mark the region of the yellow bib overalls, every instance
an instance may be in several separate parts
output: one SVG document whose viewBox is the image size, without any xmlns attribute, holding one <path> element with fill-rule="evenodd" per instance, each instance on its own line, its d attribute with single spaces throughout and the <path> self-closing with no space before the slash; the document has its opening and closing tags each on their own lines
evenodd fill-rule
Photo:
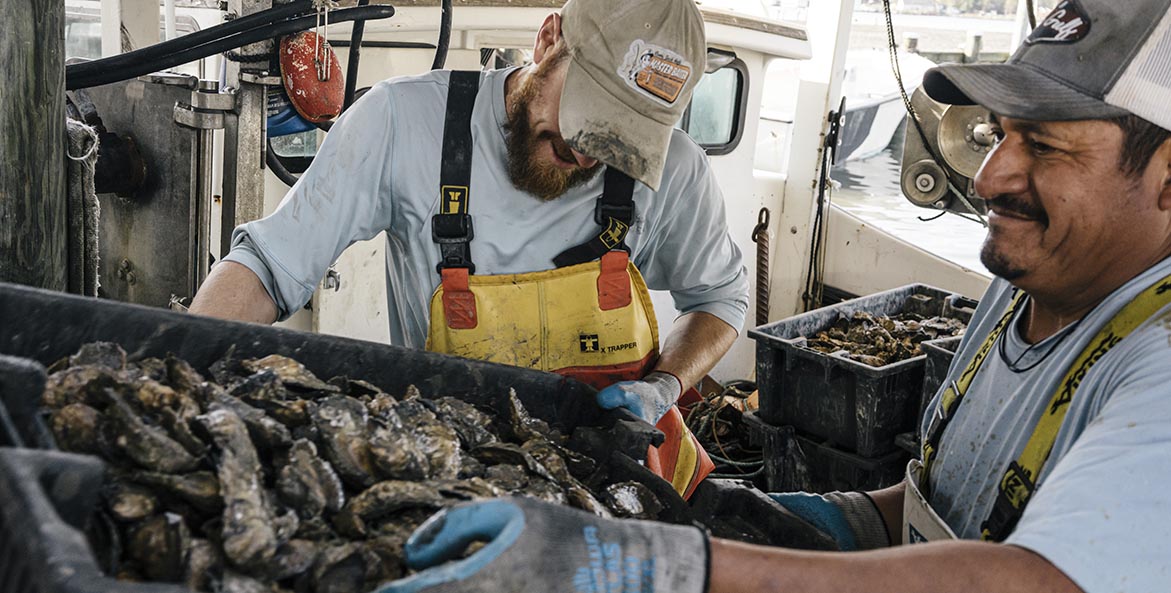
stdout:
<svg viewBox="0 0 1171 593">
<path fill-rule="evenodd" d="M 433 218 L 433 237 L 441 248 L 442 260 L 438 267 L 442 280 L 431 299 L 428 350 L 563 374 L 600 389 L 619 381 L 640 379 L 653 369 L 658 353 L 657 325 L 647 287 L 624 247 L 624 239 L 633 215 L 633 180 L 615 169 L 607 168 L 604 193 L 595 216 L 604 229 L 597 237 L 556 257 L 557 269 L 523 274 L 475 275 L 469 245 L 474 233 L 468 209 L 471 151 L 470 116 L 479 82 L 479 72 L 453 72 L 449 91 L 441 179 L 440 213 Z M 668 481 L 686 498 L 715 466 L 684 423 L 681 412 L 674 406 L 656 425 L 667 436 L 663 444 L 648 451 L 647 467 Z"/>
</svg>

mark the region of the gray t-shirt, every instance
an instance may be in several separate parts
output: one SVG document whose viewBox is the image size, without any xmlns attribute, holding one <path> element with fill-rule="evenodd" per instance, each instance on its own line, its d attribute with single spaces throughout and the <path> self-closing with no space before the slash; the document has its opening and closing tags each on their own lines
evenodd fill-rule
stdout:
<svg viewBox="0 0 1171 593">
<path fill-rule="evenodd" d="M 271 216 L 239 226 L 233 234 L 233 249 L 225 259 L 245 265 L 258 275 L 284 318 L 305 305 L 330 264 L 351 244 L 387 230 L 388 314 L 392 344 L 423 348 L 429 324 L 429 301 L 438 283 L 439 250 L 431 237 L 431 218 L 438 210 L 441 149 L 449 74 L 444 70 L 418 76 L 395 78 L 379 83 L 343 115 L 323 143 L 313 163 Z M 703 311 L 714 315 L 740 331 L 748 305 L 748 282 L 740 251 L 728 234 L 723 199 L 702 149 L 679 130 L 674 131 L 659 192 L 637 182 L 634 193 L 636 216 L 627 239 L 633 259 L 652 289 L 669 290 L 680 312 Z M 594 221 L 595 202 L 602 192 L 604 173 L 548 203 L 516 189 L 508 179 L 505 134 L 504 82 L 510 70 L 485 72 L 472 116 L 473 157 L 469 209 L 476 233 L 470 247 L 477 274 L 510 274 L 554 269 L 552 257 L 597 235 L 601 229 Z"/>
<path fill-rule="evenodd" d="M 1088 593 L 1150 592 L 1171 590 L 1171 307 L 1165 307 L 1109 352 L 1086 375 L 1073 400 L 1050 457 L 1040 475 L 1038 489 L 1018 525 L 1006 542 L 1029 549 L 1048 559 Z M 1171 260 L 1165 260 L 1124 285 L 1073 327 L 1029 348 L 1017 328 L 1022 308 L 1001 339 L 1006 339 L 1003 359 L 998 347 L 989 355 L 943 435 L 936 464 L 931 467 L 931 505 L 962 539 L 977 539 L 997 493 L 997 484 L 1009 463 L 1017 459 L 1060 380 L 1089 341 L 1131 298 L 1171 272 Z M 1013 293 L 1011 284 L 997 278 L 986 293 L 950 369 L 947 381 L 956 380 L 1009 305 Z M 1020 373 L 1009 368 L 1004 359 L 1013 363 Z M 938 405 L 938 394 L 930 409 Z"/>
</svg>

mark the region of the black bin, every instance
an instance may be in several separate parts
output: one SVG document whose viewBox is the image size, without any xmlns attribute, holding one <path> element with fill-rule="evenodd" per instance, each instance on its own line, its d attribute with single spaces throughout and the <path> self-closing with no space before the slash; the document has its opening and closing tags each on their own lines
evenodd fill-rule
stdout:
<svg viewBox="0 0 1171 593">
<path fill-rule="evenodd" d="M 764 479 L 766 489 L 771 492 L 802 492 L 823 493 L 833 491 L 866 491 L 879 489 L 895 484 L 903 479 L 905 467 L 911 455 L 905 451 L 898 449 L 878 457 L 869 458 L 843 451 L 821 440 L 799 433 L 793 426 L 771 426 L 752 416 L 750 427 L 754 440 L 759 442 L 765 462 Z"/>
<path fill-rule="evenodd" d="M 924 377 L 920 403 L 919 414 L 915 430 L 916 434 L 920 434 L 923 419 L 928 412 L 928 407 L 946 379 L 950 366 L 962 340 L 962 335 L 953 337 L 923 342 L 922 347 L 926 356 L 924 368 Z"/>
<path fill-rule="evenodd" d="M 391 393 L 404 393 L 409 385 L 415 385 L 424 397 L 453 396 L 507 416 L 507 396 L 512 389 L 531 414 L 568 433 L 578 426 L 610 426 L 620 417 L 598 409 L 592 387 L 554 374 L 365 341 L 182 314 L 165 310 L 64 294 L 0 283 L 0 354 L 11 357 L 0 363 L 0 399 L 20 437 L 30 446 L 43 446 L 44 441 L 35 412 L 39 408 L 40 387 L 31 388 L 39 372 L 31 362 L 46 366 L 77 351 L 81 345 L 96 341 L 118 342 L 131 359 L 177 355 L 206 376 L 208 368 L 232 349 L 238 358 L 258 358 L 274 353 L 295 358 L 319 377 L 345 376 L 364 379 Z M 633 454 L 639 447 L 613 442 L 618 449 Z M 23 390 L 36 391 L 26 396 L 12 395 Z M 3 416 L 0 412 L 0 432 L 4 432 Z"/>
<path fill-rule="evenodd" d="M 531 414 L 574 436 L 571 446 L 596 458 L 606 470 L 604 482 L 637 481 L 649 487 L 666 507 L 659 518 L 670 522 L 710 524 L 729 537 L 766 537 L 770 543 L 824 550 L 826 543 L 811 526 L 766 500 L 729 483 L 707 483 L 691 498 L 694 509 L 632 457 L 643 456 L 654 429 L 623 414 L 597 409 L 593 388 L 554 374 L 337 337 L 186 315 L 169 311 L 0 284 L 0 437 L 9 445 L 52 449 L 54 441 L 39 411 L 45 379 L 45 366 L 96 340 L 118 342 L 132 359 L 173 353 L 203 372 L 232 348 L 242 358 L 279 354 L 296 358 L 319 377 L 344 375 L 369 381 L 390 393 L 401 393 L 414 384 L 425 397 L 454 396 L 505 416 L 507 395 L 513 388 Z M 100 459 L 48 450 L 0 449 L 0 580 L 11 593 L 181 593 L 188 590 L 180 585 L 123 582 L 101 573 L 83 532 L 96 504 L 104 466 Z"/>
<path fill-rule="evenodd" d="M 807 339 L 826 329 L 841 316 L 849 317 L 858 312 L 889 316 L 904 313 L 914 313 L 925 317 L 942 316 L 969 321 L 977 303 L 971 299 L 923 284 L 913 284 L 812 311 L 750 330 L 749 336 L 756 340 L 756 361 L 757 381 L 760 391 L 760 419 L 774 426 L 792 426 L 800 432 L 829 443 L 844 452 L 872 459 L 896 450 L 895 435 L 914 430 L 922 389 L 925 354 L 880 367 L 873 367 L 838 354 L 826 354 L 806 347 Z"/>
<path fill-rule="evenodd" d="M 118 581 L 102 573 L 92 550 L 84 533 L 97 503 L 105 465 L 99 458 L 58 452 L 40 408 L 48 364 L 74 353 L 81 345 L 98 340 L 119 343 L 131 359 L 175 354 L 206 375 L 209 367 L 233 349 L 238 358 L 254 358 L 276 353 L 295 358 L 320 377 L 345 376 L 364 379 L 391 393 L 402 393 L 412 384 L 426 397 L 453 396 L 507 418 L 509 393 L 514 391 L 530 413 L 574 438 L 570 445 L 598 460 L 606 473 L 602 483 L 631 480 L 647 485 L 666 508 L 659 517 L 668 522 L 692 523 L 693 514 L 667 483 L 630 458 L 642 459 L 656 430 L 625 412 L 603 411 L 595 403 L 595 390 L 585 384 L 550 373 L 338 337 L 220 320 L 0 283 L 0 444 L 28 449 L 0 449 L 0 574 L 5 593 L 181 593 L 189 590 L 182 585 Z"/>
</svg>

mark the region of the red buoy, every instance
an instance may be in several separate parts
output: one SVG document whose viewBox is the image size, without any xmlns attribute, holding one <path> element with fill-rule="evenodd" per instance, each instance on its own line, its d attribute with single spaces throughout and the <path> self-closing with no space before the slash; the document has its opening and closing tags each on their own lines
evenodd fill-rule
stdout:
<svg viewBox="0 0 1171 593">
<path fill-rule="evenodd" d="M 336 56 L 326 40 L 313 31 L 304 31 L 284 38 L 280 42 L 280 64 L 283 84 L 292 105 L 301 116 L 310 122 L 317 123 L 333 119 L 341 113 L 344 100 L 344 77 Z"/>
</svg>

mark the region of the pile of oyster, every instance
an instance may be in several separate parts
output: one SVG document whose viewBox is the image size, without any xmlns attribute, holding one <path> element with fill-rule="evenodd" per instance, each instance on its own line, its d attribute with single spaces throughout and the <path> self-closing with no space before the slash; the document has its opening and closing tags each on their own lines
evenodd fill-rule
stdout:
<svg viewBox="0 0 1171 593">
<path fill-rule="evenodd" d="M 594 470 L 594 462 L 563 447 L 563 438 L 527 413 L 512 393 L 509 418 L 493 418 L 464 401 L 448 397 L 426 400 L 413 387 L 397 398 L 364 381 L 340 377 L 323 382 L 295 360 L 277 355 L 238 361 L 231 354 L 211 367 L 212 382 L 175 356 L 130 361 L 116 344 L 93 343 L 54 365 L 43 398 L 52 432 L 61 450 L 99 455 L 110 467 L 90 537 L 106 571 L 123 579 L 180 582 L 195 590 L 237 592 L 359 592 L 405 574 L 401 548 L 412 531 L 437 509 L 472 499 L 516 495 L 574 506 L 601 515 L 652 518 L 663 508 L 645 486 L 630 481 L 592 490 L 582 483 Z"/>
<path fill-rule="evenodd" d="M 962 335 L 967 325 L 957 318 L 939 316 L 927 318 L 913 314 L 900 314 L 893 316 L 877 316 L 864 312 L 855 312 L 852 317 L 842 315 L 826 330 L 809 339 L 806 346 L 820 352 L 831 353 L 845 351 L 848 358 L 876 367 L 884 366 L 922 354 L 921 342 L 953 336 Z"/>
</svg>

